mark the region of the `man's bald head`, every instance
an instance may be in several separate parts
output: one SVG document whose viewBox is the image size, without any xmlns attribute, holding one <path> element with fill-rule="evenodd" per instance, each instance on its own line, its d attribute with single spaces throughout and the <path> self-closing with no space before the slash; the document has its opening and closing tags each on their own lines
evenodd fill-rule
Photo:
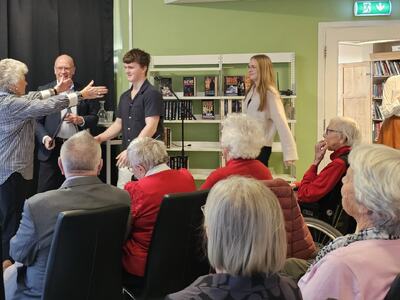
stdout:
<svg viewBox="0 0 400 300">
<path fill-rule="evenodd" d="M 75 73 L 75 66 L 74 61 L 72 57 L 66 54 L 62 54 L 56 58 L 54 66 L 54 72 L 56 76 L 57 81 L 59 82 L 63 79 L 69 79 L 67 78 L 73 79 L 73 77 Z"/>
</svg>

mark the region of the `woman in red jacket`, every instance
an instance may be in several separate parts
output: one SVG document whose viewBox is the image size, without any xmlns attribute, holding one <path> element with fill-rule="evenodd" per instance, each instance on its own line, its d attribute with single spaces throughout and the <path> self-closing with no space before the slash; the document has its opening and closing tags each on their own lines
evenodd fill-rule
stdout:
<svg viewBox="0 0 400 300">
<path fill-rule="evenodd" d="M 273 179 L 270 170 L 261 162 L 257 158 L 260 153 L 261 149 L 265 143 L 265 138 L 262 125 L 254 119 L 244 114 L 231 114 L 222 122 L 221 143 L 223 156 L 226 162 L 226 166 L 217 169 L 211 173 L 201 187 L 201 189 L 210 189 L 215 183 L 232 175 L 239 175 L 251 177 L 260 180 L 266 180 Z"/>
<path fill-rule="evenodd" d="M 127 153 L 132 172 L 138 180 L 130 182 L 125 185 L 125 189 L 129 192 L 131 199 L 131 233 L 123 248 L 123 266 L 126 272 L 125 281 L 129 286 L 140 288 L 143 284 L 143 279 L 147 258 L 147 253 L 151 240 L 153 230 L 164 194 L 183 192 L 191 192 L 196 190 L 194 180 L 190 172 L 185 169 L 176 170 L 170 169 L 166 163 L 168 160 L 168 155 L 164 143 L 148 137 L 139 137 L 132 141 L 127 149 Z"/>
</svg>

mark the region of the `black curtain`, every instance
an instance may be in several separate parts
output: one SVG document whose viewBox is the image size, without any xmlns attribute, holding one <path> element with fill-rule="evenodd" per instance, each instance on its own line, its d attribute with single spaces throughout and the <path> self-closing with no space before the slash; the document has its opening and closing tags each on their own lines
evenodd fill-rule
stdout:
<svg viewBox="0 0 400 300">
<path fill-rule="evenodd" d="M 45 84 L 55 79 L 53 66 L 55 58 L 61 54 L 68 54 L 74 58 L 76 66 L 75 80 L 83 84 L 88 83 L 92 78 L 96 85 L 106 85 L 109 89 L 109 93 L 106 97 L 106 109 L 114 110 L 114 102 L 112 98 L 114 94 L 113 55 L 113 0 L 0 0 L 0 58 L 14 58 L 27 64 L 29 71 L 27 76 L 28 90 L 36 90 L 38 86 Z"/>
</svg>

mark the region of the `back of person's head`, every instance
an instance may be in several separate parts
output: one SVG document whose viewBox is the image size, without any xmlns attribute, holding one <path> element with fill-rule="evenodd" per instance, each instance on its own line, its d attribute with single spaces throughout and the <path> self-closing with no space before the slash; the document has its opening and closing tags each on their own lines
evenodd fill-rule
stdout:
<svg viewBox="0 0 400 300">
<path fill-rule="evenodd" d="M 342 135 L 345 140 L 345 144 L 352 147 L 353 146 L 361 142 L 361 135 L 359 127 L 356 121 L 351 118 L 347 117 L 338 116 L 331 119 L 329 123 L 329 127 L 333 127 L 331 129 L 337 130 Z"/>
<path fill-rule="evenodd" d="M 208 255 L 210 263 L 216 270 L 220 270 L 233 275 L 250 275 L 262 272 L 273 273 L 280 271 L 284 264 L 287 250 L 285 226 L 281 207 L 274 193 L 270 190 L 260 181 L 250 178 L 238 176 L 232 176 L 215 184 L 209 193 L 205 207 L 205 219 L 204 224 L 208 241 Z"/>
<path fill-rule="evenodd" d="M 168 158 L 169 159 L 165 144 L 161 141 L 159 141 L 149 137 L 138 137 L 131 142 L 128 147 L 127 152 L 128 159 L 130 166 L 134 167 L 139 165 L 145 168 L 147 171 L 156 166 L 160 164 L 168 162 Z"/>
<path fill-rule="evenodd" d="M 28 73 L 28 69 L 26 65 L 18 60 L 12 59 L 2 59 L 0 62 L 0 91 L 9 93 L 13 92 L 12 88 Z"/>
<path fill-rule="evenodd" d="M 91 134 L 86 131 L 82 131 L 75 134 L 66 141 L 63 144 L 60 151 L 60 157 L 64 171 L 66 175 L 71 174 L 84 174 L 90 172 L 97 172 L 99 167 L 101 168 L 102 161 L 101 156 L 101 147 Z"/>
<path fill-rule="evenodd" d="M 355 193 L 355 200 L 371 211 L 370 217 L 375 226 L 386 229 L 391 234 L 400 235 L 400 151 L 383 145 L 374 144 L 372 145 L 362 144 L 352 149 L 349 156 L 349 160 L 350 166 L 353 171 L 353 182 Z"/>
<path fill-rule="evenodd" d="M 228 151 L 229 157 L 232 159 L 236 159 L 240 158 L 245 159 L 255 159 L 259 154 L 262 148 L 265 144 L 265 137 L 262 124 L 251 117 L 244 114 L 229 114 L 222 124 L 221 139 L 221 146 Z"/>
<path fill-rule="evenodd" d="M 123 58 L 123 62 L 127 64 L 134 63 L 134 62 L 139 64 L 142 68 L 146 68 L 146 76 L 148 70 L 151 58 L 150 56 L 151 55 L 146 52 L 140 49 L 136 48 L 130 50 L 126 53 L 125 54 Z"/>
</svg>

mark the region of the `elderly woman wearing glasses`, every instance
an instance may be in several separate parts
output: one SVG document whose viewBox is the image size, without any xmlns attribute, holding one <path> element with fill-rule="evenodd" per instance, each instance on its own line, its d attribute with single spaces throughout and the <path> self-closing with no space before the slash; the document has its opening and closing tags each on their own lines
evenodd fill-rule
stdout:
<svg viewBox="0 0 400 300">
<path fill-rule="evenodd" d="M 208 196 L 204 211 L 204 227 L 207 239 L 207 250 L 209 261 L 217 273 L 200 277 L 184 290 L 170 295 L 165 299 L 257 299 L 302 299 L 299 289 L 294 282 L 278 273 L 283 266 L 286 256 L 286 237 L 282 211 L 277 198 L 262 182 L 255 179 L 238 176 L 233 176 L 215 183 Z"/>
<path fill-rule="evenodd" d="M 331 119 L 324 135 L 324 139 L 318 142 L 315 146 L 315 156 L 314 161 L 304 175 L 302 180 L 298 186 L 298 198 L 300 203 L 312 203 L 319 202 L 320 218 L 331 223 L 335 208 L 340 202 L 340 197 L 341 179 L 345 174 L 348 167 L 347 158 L 352 146 L 360 141 L 360 132 L 357 124 L 354 120 L 344 117 L 336 117 Z M 334 152 L 330 154 L 331 162 L 318 173 L 318 167 L 328 150 Z"/>
<path fill-rule="evenodd" d="M 184 192 L 191 192 L 196 190 L 194 180 L 189 171 L 185 169 L 175 170 L 169 168 L 167 164 L 168 156 L 164 143 L 149 137 L 138 137 L 129 144 L 127 151 L 128 160 L 131 167 L 131 171 L 138 180 L 130 182 L 125 185 L 125 189 L 129 192 L 131 199 L 131 215 L 132 219 L 130 236 L 123 248 L 123 265 L 126 272 L 124 280 L 127 286 L 138 289 L 143 288 L 143 279 L 147 258 L 148 249 L 151 241 L 153 228 L 155 224 L 164 194 Z"/>
<path fill-rule="evenodd" d="M 226 166 L 217 169 L 211 173 L 201 187 L 201 189 L 210 189 L 215 183 L 232 175 L 239 175 L 252 177 L 259 180 L 266 180 L 273 179 L 270 170 L 260 161 L 257 158 L 265 142 L 265 138 L 262 125 L 253 118 L 243 114 L 231 114 L 222 122 L 221 143 L 223 156 L 226 162 Z"/>
<path fill-rule="evenodd" d="M 343 180 L 342 195 L 343 208 L 350 215 L 354 217 L 357 223 L 356 233 L 337 238 L 321 250 L 312 265 L 304 276 L 300 279 L 299 283 L 304 299 L 384 299 L 392 283 L 400 269 L 400 159 L 400 151 L 381 145 L 361 145 L 353 149 L 349 156 L 350 166 Z"/>
</svg>

